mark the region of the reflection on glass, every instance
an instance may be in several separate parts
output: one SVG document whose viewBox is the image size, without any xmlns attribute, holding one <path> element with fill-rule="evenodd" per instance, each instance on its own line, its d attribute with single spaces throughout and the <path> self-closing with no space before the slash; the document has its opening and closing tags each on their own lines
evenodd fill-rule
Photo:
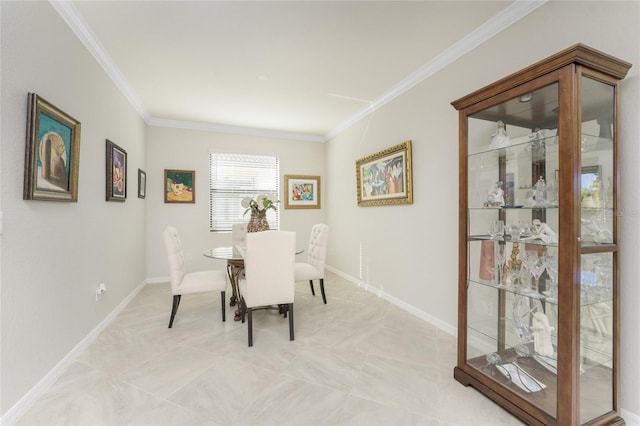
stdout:
<svg viewBox="0 0 640 426">
<path fill-rule="evenodd" d="M 581 283 L 580 354 L 581 358 L 580 391 L 580 422 L 584 423 L 613 409 L 613 267 L 613 253 L 598 253 L 581 256 Z"/>
<path fill-rule="evenodd" d="M 613 182 L 615 181 L 613 155 L 613 127 L 614 91 L 613 87 L 583 76 L 582 81 L 583 92 L 582 107 L 583 114 L 581 131 L 582 137 L 581 158 L 581 240 L 583 245 L 593 245 L 613 243 L 613 213 L 614 205 Z"/>
</svg>

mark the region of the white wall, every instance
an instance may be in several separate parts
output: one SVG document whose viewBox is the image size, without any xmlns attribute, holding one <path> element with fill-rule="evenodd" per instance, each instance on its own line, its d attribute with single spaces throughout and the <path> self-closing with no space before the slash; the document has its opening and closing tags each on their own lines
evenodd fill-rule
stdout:
<svg viewBox="0 0 640 426">
<path fill-rule="evenodd" d="M 284 209 L 284 175 L 321 175 L 322 198 L 326 195 L 325 176 L 325 144 L 254 136 L 217 133 L 197 130 L 176 129 L 161 127 L 149 127 L 147 131 L 147 276 L 154 280 L 169 276 L 162 238 L 162 230 L 169 225 L 176 226 L 180 232 L 189 271 L 225 267 L 225 262 L 206 258 L 201 254 L 205 249 L 222 245 L 230 245 L 231 233 L 210 233 L 209 228 L 209 151 L 274 155 L 280 158 L 281 190 L 279 208 L 280 216 L 280 229 L 295 231 L 298 246 L 306 248 L 312 224 L 325 222 L 323 201 L 321 209 Z M 196 204 L 165 204 L 163 191 L 164 169 L 196 170 Z"/>
<path fill-rule="evenodd" d="M 331 172 L 328 176 L 327 219 L 334 235 L 340 235 L 340 244 L 332 244 L 327 263 L 340 271 L 365 283 L 452 327 L 457 327 L 457 267 L 458 141 L 457 113 L 450 102 L 507 75 L 579 42 L 611 54 L 632 63 L 633 67 L 622 85 L 621 152 L 622 208 L 624 212 L 621 218 L 621 311 L 622 315 L 621 408 L 638 416 L 640 412 L 639 330 L 640 316 L 637 306 L 640 295 L 637 284 L 640 205 L 637 192 L 640 183 L 638 143 L 640 134 L 638 126 L 639 107 L 638 92 L 640 2 L 571 2 L 551 1 L 403 95 L 353 126 L 330 142 L 327 148 L 327 161 Z M 357 207 L 355 192 L 355 163 L 357 159 L 408 139 L 413 141 L 414 205 L 405 206 Z"/>
<path fill-rule="evenodd" d="M 1 147 L 1 195 L 4 226 L 2 238 L 1 287 L 1 406 L 3 415 L 58 363 L 128 295 L 146 278 L 145 201 L 136 198 L 137 168 L 145 165 L 145 125 L 48 2 L 9 2 L 1 1 L 1 106 L 2 110 Z M 81 122 L 81 134 L 78 203 L 67 203 L 22 200 L 27 92 L 35 92 Z M 108 137 L 128 152 L 129 197 L 125 203 L 106 203 L 105 198 L 105 141 Z M 99 280 L 107 283 L 108 291 L 98 303 L 95 299 L 95 289 Z"/>
</svg>

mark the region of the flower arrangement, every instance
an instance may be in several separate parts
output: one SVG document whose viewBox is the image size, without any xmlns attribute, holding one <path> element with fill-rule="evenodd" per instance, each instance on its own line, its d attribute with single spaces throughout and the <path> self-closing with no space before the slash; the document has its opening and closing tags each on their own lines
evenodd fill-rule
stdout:
<svg viewBox="0 0 640 426">
<path fill-rule="evenodd" d="M 277 210 L 275 204 L 279 202 L 276 196 L 271 194 L 261 194 L 254 199 L 250 197 L 244 197 L 241 202 L 242 207 L 246 209 L 244 213 L 246 215 L 247 211 L 258 212 L 265 211 L 269 209 Z"/>
</svg>

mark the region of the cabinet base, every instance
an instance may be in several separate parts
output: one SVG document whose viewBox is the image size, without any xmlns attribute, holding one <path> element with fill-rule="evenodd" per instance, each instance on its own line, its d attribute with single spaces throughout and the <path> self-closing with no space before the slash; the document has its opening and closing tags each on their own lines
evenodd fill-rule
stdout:
<svg viewBox="0 0 640 426">
<path fill-rule="evenodd" d="M 523 410 L 520 406 L 492 390 L 492 389 L 458 367 L 454 367 L 454 379 L 456 380 L 465 386 L 471 386 L 520 419 L 529 425 L 533 425 L 542 426 L 552 424 L 550 421 L 554 422 L 554 420 L 549 418 L 538 418 Z"/>
<path fill-rule="evenodd" d="M 465 386 L 471 386 L 495 402 L 503 408 L 529 425 L 537 425 L 541 426 L 552 425 L 558 425 L 557 420 L 544 414 L 534 415 L 524 410 L 521 406 L 500 394 L 460 368 L 455 366 L 454 371 L 454 379 Z M 625 426 L 625 420 L 616 415 L 612 417 L 606 416 L 600 419 L 598 419 L 586 424 L 590 425 Z"/>
</svg>

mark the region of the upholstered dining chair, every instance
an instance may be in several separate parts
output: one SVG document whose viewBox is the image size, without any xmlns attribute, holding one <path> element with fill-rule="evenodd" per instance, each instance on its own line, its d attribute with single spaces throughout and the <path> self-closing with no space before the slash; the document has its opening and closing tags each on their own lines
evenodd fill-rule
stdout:
<svg viewBox="0 0 640 426">
<path fill-rule="evenodd" d="M 324 286 L 324 275 L 326 255 L 329 233 L 329 226 L 325 224 L 316 224 L 312 227 L 307 254 L 307 261 L 295 263 L 294 272 L 295 270 L 295 282 L 309 280 L 311 291 L 315 297 L 313 279 L 319 279 L 321 292 L 324 304 L 327 304 Z"/>
<path fill-rule="evenodd" d="M 233 223 L 232 226 L 232 244 L 235 248 L 236 245 L 243 245 L 246 243 L 247 227 L 247 223 Z"/>
<path fill-rule="evenodd" d="M 246 237 L 246 247 L 244 256 L 245 274 L 240 280 L 239 285 L 240 290 L 243 322 L 246 314 L 248 325 L 248 347 L 253 346 L 253 321 L 252 314 L 253 310 L 278 305 L 288 305 L 284 316 L 288 315 L 290 340 L 294 340 L 294 299 L 295 287 L 294 274 L 295 252 L 295 232 L 270 230 L 258 232 L 248 233 Z"/>
<path fill-rule="evenodd" d="M 165 249 L 167 255 L 170 274 L 171 285 L 171 289 L 173 296 L 173 304 L 168 328 L 172 328 L 173 322 L 179 306 L 182 295 L 207 292 L 212 291 L 220 291 L 221 296 L 222 318 L 223 323 L 226 319 L 225 316 L 225 293 L 227 285 L 227 276 L 224 271 L 214 270 L 208 270 L 188 273 L 186 270 L 182 246 L 178 231 L 175 227 L 169 226 L 164 230 L 163 234 Z"/>
</svg>

